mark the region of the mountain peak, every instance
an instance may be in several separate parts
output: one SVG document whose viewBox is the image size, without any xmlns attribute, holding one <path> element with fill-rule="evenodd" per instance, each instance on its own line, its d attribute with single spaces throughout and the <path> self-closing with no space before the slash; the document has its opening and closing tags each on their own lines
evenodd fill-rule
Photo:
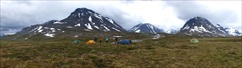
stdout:
<svg viewBox="0 0 242 68">
<path fill-rule="evenodd" d="M 68 17 L 83 17 L 81 16 L 96 14 L 94 13 L 97 13 L 92 10 L 87 8 L 78 8 L 76 9 L 75 10 L 75 11 L 71 13 L 72 14 Z"/>
<path fill-rule="evenodd" d="M 151 33 L 154 34 L 161 33 L 165 32 L 161 29 L 160 29 L 149 23 L 140 23 L 136 25 L 128 31 L 131 31 L 129 32 L 142 33 Z"/>
<path fill-rule="evenodd" d="M 223 28 L 221 27 L 222 28 L 218 28 L 220 25 L 215 26 L 206 19 L 202 17 L 197 17 L 199 16 L 192 18 L 186 22 L 184 26 L 181 28 L 179 32 L 187 35 L 203 36 L 211 36 L 209 37 L 218 36 L 225 36 L 227 35 Z"/>
<path fill-rule="evenodd" d="M 76 8 L 76 10 L 88 10 L 88 9 L 84 7 L 82 8 Z"/>
<path fill-rule="evenodd" d="M 184 26 L 182 27 L 185 27 L 180 30 L 182 30 L 191 29 L 195 27 L 202 27 L 203 26 L 207 27 L 211 27 L 215 26 L 211 24 L 207 19 L 200 17 L 197 16 L 197 17 L 192 18 L 186 22 Z"/>
<path fill-rule="evenodd" d="M 81 12 L 81 13 L 91 11 L 89 12 L 95 13 L 95 12 L 87 8 L 83 7 L 84 8 L 76 8 L 74 12 L 78 13 Z"/>
<path fill-rule="evenodd" d="M 28 34 L 31 35 L 42 34 L 46 36 L 53 37 L 55 37 L 56 34 L 65 33 L 66 33 L 68 29 L 68 32 L 76 33 L 85 32 L 83 31 L 88 32 L 92 31 L 94 32 L 98 31 L 105 32 L 123 32 L 127 31 L 113 20 L 111 18 L 105 17 L 97 13 L 92 10 L 85 8 L 76 8 L 75 11 L 70 14 L 67 18 L 60 20 L 52 20 L 47 22 L 43 24 L 35 25 L 33 25 L 30 27 L 23 28 L 20 32 L 16 33 L 18 35 L 24 35 Z"/>
<path fill-rule="evenodd" d="M 200 19 L 205 19 L 205 18 L 198 16 L 197 16 L 193 18 Z"/>
<path fill-rule="evenodd" d="M 148 25 L 149 24 L 150 26 L 150 23 L 143 23 L 141 24 Z"/>
<path fill-rule="evenodd" d="M 98 13 L 97 13 L 90 9 L 86 8 L 77 8 L 76 10 L 69 15 L 70 16 L 65 19 L 61 21 L 64 22 L 68 22 L 68 25 L 82 27 L 83 29 L 87 29 L 101 31 L 106 31 L 104 32 L 111 31 L 116 31 L 120 32 L 121 31 L 125 31 L 124 29 L 113 20 L 107 17 L 105 17 L 101 15 Z"/>
<path fill-rule="evenodd" d="M 135 26 L 142 26 L 149 25 L 153 25 L 149 23 L 140 23 Z"/>
</svg>

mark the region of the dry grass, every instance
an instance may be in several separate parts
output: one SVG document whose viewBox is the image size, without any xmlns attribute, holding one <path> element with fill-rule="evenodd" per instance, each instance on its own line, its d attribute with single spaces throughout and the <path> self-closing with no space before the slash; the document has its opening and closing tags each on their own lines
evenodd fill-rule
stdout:
<svg viewBox="0 0 242 68">
<path fill-rule="evenodd" d="M 73 44 L 70 40 L 56 41 L 15 41 L 1 40 L 1 49 L 0 53 L 1 61 L 1 68 L 10 67 L 51 67 L 49 68 L 56 67 L 77 67 L 94 68 L 92 67 L 107 68 L 105 67 L 111 68 L 115 67 L 120 68 L 128 68 L 126 67 L 135 68 L 140 68 L 146 67 L 150 68 L 173 67 L 191 67 L 195 68 L 200 67 L 204 68 L 205 67 L 219 67 L 219 68 L 223 67 L 242 68 L 242 42 L 241 37 L 227 38 L 197 38 L 201 42 L 197 44 L 188 43 L 190 38 L 186 37 L 169 36 L 156 40 L 148 40 L 138 43 L 130 45 L 120 45 L 105 43 L 93 45 L 87 45 L 83 42 L 79 44 Z"/>
</svg>

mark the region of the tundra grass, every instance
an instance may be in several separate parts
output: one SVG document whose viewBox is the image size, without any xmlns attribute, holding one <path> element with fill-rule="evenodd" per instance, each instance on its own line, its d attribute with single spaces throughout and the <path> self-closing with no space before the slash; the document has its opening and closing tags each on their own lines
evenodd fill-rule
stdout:
<svg viewBox="0 0 242 68">
<path fill-rule="evenodd" d="M 77 44 L 71 42 L 71 40 L 53 41 L 19 41 L 4 40 L 0 40 L 1 48 L 0 53 L 1 63 L 0 67 L 3 68 L 8 67 L 12 68 L 13 67 L 47 67 L 75 67 L 96 68 L 94 67 L 103 68 L 128 68 L 126 67 L 134 68 L 138 68 L 143 67 L 148 68 L 175 67 L 191 67 L 195 68 L 200 67 L 204 68 L 209 67 L 217 67 L 242 68 L 242 42 L 241 37 L 223 38 L 197 38 L 199 41 L 199 43 L 193 44 L 188 41 L 192 38 L 187 37 L 167 36 L 168 37 L 161 38 L 157 40 L 144 40 L 141 42 L 136 43 L 127 45 L 122 45 L 107 43 L 99 43 L 92 45 L 87 45 L 84 43 L 88 40 L 82 40 L 82 42 Z"/>
</svg>

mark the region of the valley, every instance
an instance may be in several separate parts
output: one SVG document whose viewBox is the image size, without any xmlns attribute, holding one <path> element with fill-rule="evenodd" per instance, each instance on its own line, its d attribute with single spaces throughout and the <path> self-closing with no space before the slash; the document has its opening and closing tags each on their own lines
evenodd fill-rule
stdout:
<svg viewBox="0 0 242 68">
<path fill-rule="evenodd" d="M 196 37 L 200 42 L 195 44 L 188 41 L 194 37 L 188 36 L 184 36 L 165 34 L 160 34 L 162 37 L 158 39 L 150 39 L 154 35 L 146 34 L 129 34 L 120 38 L 121 39 L 146 39 L 136 43 L 126 45 L 116 44 L 111 44 L 114 40 L 110 39 L 110 43 L 103 43 L 99 44 L 99 43 L 92 45 L 84 44 L 90 39 L 82 39 L 83 37 L 72 38 L 64 39 L 60 39 L 56 38 L 40 40 L 5 40 L 1 39 L 0 42 L 1 48 L 0 52 L 1 62 L 1 67 L 53 67 L 78 67 L 91 68 L 95 67 L 108 68 L 123 68 L 132 67 L 136 68 L 145 67 L 151 68 L 162 67 L 203 67 L 201 68 L 208 67 L 225 67 L 240 68 L 242 65 L 242 58 L 241 60 L 242 54 L 242 37 L 219 37 L 215 38 L 203 37 Z M 81 39 L 81 43 L 73 43 L 72 41 L 76 39 Z"/>
</svg>

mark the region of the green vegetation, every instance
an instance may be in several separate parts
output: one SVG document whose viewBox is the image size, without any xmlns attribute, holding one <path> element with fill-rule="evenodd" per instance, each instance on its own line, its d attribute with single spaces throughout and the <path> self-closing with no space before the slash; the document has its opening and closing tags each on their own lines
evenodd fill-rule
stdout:
<svg viewBox="0 0 242 68">
<path fill-rule="evenodd" d="M 95 67 L 104 68 L 115 68 L 113 67 L 124 68 L 130 67 L 135 68 L 146 67 L 151 68 L 174 67 L 184 67 L 188 68 L 193 67 L 191 68 L 203 67 L 201 68 L 208 67 L 217 67 L 242 68 L 242 37 L 222 38 L 197 38 L 200 42 L 195 44 L 190 42 L 191 37 L 182 36 L 166 35 L 166 37 L 157 40 L 147 39 L 137 43 L 129 45 L 120 45 L 108 43 L 97 44 L 93 45 L 87 45 L 85 44 L 88 39 L 82 39 L 80 44 L 76 44 L 71 41 L 78 38 L 52 40 L 54 39 L 37 41 L 29 40 L 0 40 L 0 44 L 1 48 L 0 52 L 1 62 L 1 68 L 12 67 L 51 67 L 49 68 L 55 67 L 59 68 L 60 67 L 74 67 L 74 68 L 78 67 L 91 68 Z M 129 38 L 136 38 L 134 37 L 126 37 Z"/>
</svg>

